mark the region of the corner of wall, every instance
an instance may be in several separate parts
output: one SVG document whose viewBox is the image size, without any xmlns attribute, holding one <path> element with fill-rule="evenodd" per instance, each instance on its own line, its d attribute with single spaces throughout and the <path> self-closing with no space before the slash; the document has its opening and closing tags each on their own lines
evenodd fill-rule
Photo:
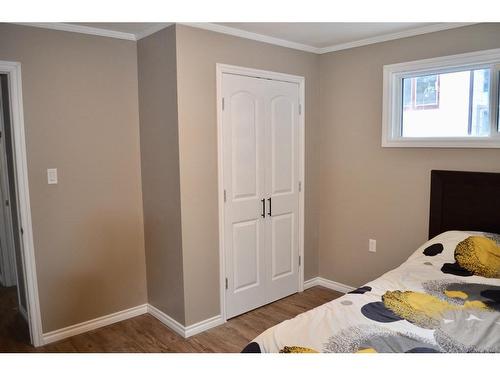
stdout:
<svg viewBox="0 0 500 375">
<path fill-rule="evenodd" d="M 180 203 L 178 110 L 177 105 L 177 61 L 175 24 L 138 41 L 139 103 L 141 138 L 141 154 L 146 258 L 148 299 L 149 303 L 181 324 L 185 324 L 185 313 L 183 267 L 181 211 Z"/>
</svg>

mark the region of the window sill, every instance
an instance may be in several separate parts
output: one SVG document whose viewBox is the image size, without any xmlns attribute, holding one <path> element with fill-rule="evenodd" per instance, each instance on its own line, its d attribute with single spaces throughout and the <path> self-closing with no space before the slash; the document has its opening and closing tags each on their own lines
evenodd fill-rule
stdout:
<svg viewBox="0 0 500 375">
<path fill-rule="evenodd" d="M 382 147 L 387 148 L 500 148 L 500 139 L 494 138 L 444 138 L 407 138 L 385 139 L 382 140 Z"/>
</svg>

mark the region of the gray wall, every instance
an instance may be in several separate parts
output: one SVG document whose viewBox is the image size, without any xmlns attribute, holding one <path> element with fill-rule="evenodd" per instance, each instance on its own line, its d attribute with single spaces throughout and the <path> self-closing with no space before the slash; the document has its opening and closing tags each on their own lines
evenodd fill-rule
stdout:
<svg viewBox="0 0 500 375">
<path fill-rule="evenodd" d="M 330 53 L 320 57 L 321 126 L 320 133 L 320 194 L 321 198 L 319 244 L 320 276 L 357 287 L 402 263 L 427 238 L 429 201 L 430 169 L 443 169 L 500 172 L 500 149 L 381 148 L 382 92 L 382 65 L 500 47 L 500 24 L 481 24 Z M 368 238 L 377 239 L 377 253 L 368 253 Z"/>
<path fill-rule="evenodd" d="M 43 331 L 47 332 L 145 303 L 147 299 L 144 246 L 140 159 L 136 42 L 7 24 L 0 24 L 0 60 L 21 62 L 29 182 L 36 262 Z M 58 167 L 59 185 L 47 185 L 46 168 Z"/>
<path fill-rule="evenodd" d="M 180 194 L 178 130 L 177 113 L 176 45 L 175 25 L 138 41 L 138 60 L 139 94 L 142 182 L 147 273 L 148 299 L 150 303 L 183 324 L 185 323 L 184 307 L 183 269 Z"/>
<path fill-rule="evenodd" d="M 217 170 L 216 82 L 216 63 L 224 63 L 305 76 L 306 95 L 305 156 L 306 161 L 305 192 L 305 279 L 318 275 L 318 211 L 320 202 L 319 189 L 319 97 L 319 56 L 313 54 L 194 28 L 177 25 L 177 62 L 180 162 L 180 175 L 182 218 L 184 277 L 186 324 L 191 324 L 219 314 L 219 260 Z"/>
</svg>

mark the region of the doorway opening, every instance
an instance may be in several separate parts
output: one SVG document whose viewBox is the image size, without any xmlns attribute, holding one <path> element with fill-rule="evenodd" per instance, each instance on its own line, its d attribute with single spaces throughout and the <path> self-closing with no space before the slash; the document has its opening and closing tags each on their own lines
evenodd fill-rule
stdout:
<svg viewBox="0 0 500 375">
<path fill-rule="evenodd" d="M 29 191 L 22 94 L 21 66 L 20 62 L 0 61 L 0 246 L 0 289 L 0 351 L 15 351 L 17 345 L 25 346 L 31 344 L 36 347 L 44 344 L 39 301 Z"/>
<path fill-rule="evenodd" d="M 11 118 L 11 111 L 9 89 L 9 78 L 7 74 L 0 74 L 0 352 L 3 347 L 7 350 L 14 349 L 16 345 L 30 343 L 29 322 L 27 302 L 26 287 L 23 264 L 21 229 L 18 209 L 19 205 L 18 200 Z"/>
</svg>

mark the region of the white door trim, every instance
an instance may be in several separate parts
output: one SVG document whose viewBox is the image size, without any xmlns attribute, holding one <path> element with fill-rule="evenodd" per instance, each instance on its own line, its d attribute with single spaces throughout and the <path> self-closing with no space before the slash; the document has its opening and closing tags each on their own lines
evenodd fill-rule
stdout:
<svg viewBox="0 0 500 375">
<path fill-rule="evenodd" d="M 32 226 L 29 190 L 25 132 L 23 112 L 21 68 L 21 63 L 17 62 L 0 61 L 0 73 L 8 75 L 11 112 L 11 121 L 13 141 L 15 171 L 19 205 L 20 228 L 23 230 L 22 239 L 22 258 L 23 262 L 22 266 L 24 270 L 28 311 L 27 310 L 32 345 L 37 346 L 43 345 L 42 327 L 39 300 Z"/>
<path fill-rule="evenodd" d="M 222 120 L 223 116 L 222 87 L 222 75 L 226 73 L 251 77 L 268 79 L 295 83 L 299 85 L 299 103 L 300 107 L 299 120 L 299 181 L 300 185 L 299 194 L 299 255 L 301 260 L 299 270 L 299 282 L 297 288 L 298 292 L 302 292 L 304 288 L 304 199 L 305 183 L 304 179 L 305 173 L 305 85 L 305 78 L 300 76 L 236 66 L 217 63 L 216 68 L 217 133 L 218 145 L 217 149 L 218 153 L 218 187 L 219 229 L 219 259 L 220 281 L 220 309 L 223 322 L 227 322 L 226 315 L 225 286 L 226 273 L 224 237 L 224 187 L 223 164 L 223 137 Z"/>
</svg>

